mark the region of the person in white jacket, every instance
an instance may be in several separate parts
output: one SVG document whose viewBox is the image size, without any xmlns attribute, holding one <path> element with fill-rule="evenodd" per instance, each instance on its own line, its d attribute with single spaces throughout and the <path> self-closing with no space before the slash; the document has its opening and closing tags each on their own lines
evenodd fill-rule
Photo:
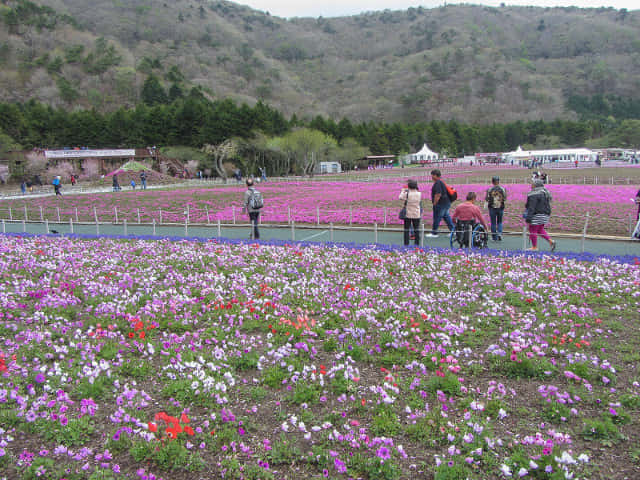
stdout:
<svg viewBox="0 0 640 480">
<path fill-rule="evenodd" d="M 421 242 L 420 230 L 421 214 L 421 193 L 418 188 L 418 184 L 416 180 L 410 179 L 406 187 L 400 192 L 399 199 L 406 202 L 406 213 L 404 219 L 404 245 L 408 247 L 410 238 L 410 230 L 413 230 L 415 237 L 415 245 L 419 246 Z"/>
</svg>

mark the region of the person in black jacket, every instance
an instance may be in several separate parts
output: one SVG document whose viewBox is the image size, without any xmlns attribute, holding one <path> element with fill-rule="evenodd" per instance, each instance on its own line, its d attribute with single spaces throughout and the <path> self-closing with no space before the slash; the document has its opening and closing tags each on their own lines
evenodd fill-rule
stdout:
<svg viewBox="0 0 640 480">
<path fill-rule="evenodd" d="M 538 245 L 537 240 L 538 234 L 548 241 L 552 252 L 556 247 L 556 242 L 551 239 L 544 227 L 549 222 L 551 211 L 551 194 L 544 186 L 542 179 L 537 178 L 532 183 L 532 190 L 528 193 L 525 208 L 526 208 L 525 219 L 526 223 L 529 224 L 529 233 L 532 246 L 529 250 L 534 251 L 538 251 Z"/>
</svg>

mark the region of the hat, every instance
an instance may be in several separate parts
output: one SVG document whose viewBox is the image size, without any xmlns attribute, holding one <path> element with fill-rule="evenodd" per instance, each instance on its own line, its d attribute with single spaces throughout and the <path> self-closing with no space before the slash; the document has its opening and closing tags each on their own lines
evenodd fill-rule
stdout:
<svg viewBox="0 0 640 480">
<path fill-rule="evenodd" d="M 499 182 L 500 180 L 501 179 L 497 176 L 493 176 L 492 178 L 492 182 Z"/>
</svg>

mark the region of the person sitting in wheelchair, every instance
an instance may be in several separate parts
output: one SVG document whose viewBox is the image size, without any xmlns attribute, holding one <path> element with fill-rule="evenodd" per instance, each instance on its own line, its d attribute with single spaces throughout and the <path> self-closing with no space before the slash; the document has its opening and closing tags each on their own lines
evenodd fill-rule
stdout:
<svg viewBox="0 0 640 480">
<path fill-rule="evenodd" d="M 486 246 L 487 240 L 487 233 L 489 229 L 485 220 L 479 207 L 475 205 L 476 196 L 476 192 L 469 192 L 466 197 L 466 201 L 456 207 L 455 211 L 452 215 L 452 219 L 455 224 L 456 241 L 462 246 L 469 247 L 469 235 L 470 231 L 474 231 L 478 225 L 481 225 L 483 230 L 480 235 L 474 235 L 474 247 L 481 247 Z"/>
</svg>

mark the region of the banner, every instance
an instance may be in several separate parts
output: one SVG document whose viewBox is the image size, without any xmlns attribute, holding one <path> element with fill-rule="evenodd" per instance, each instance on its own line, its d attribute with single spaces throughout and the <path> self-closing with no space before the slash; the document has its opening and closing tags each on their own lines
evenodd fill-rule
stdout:
<svg viewBox="0 0 640 480">
<path fill-rule="evenodd" d="M 64 158 L 79 158 L 102 157 L 135 157 L 135 149 L 115 149 L 113 150 L 45 150 L 45 157 L 49 159 Z"/>
</svg>

